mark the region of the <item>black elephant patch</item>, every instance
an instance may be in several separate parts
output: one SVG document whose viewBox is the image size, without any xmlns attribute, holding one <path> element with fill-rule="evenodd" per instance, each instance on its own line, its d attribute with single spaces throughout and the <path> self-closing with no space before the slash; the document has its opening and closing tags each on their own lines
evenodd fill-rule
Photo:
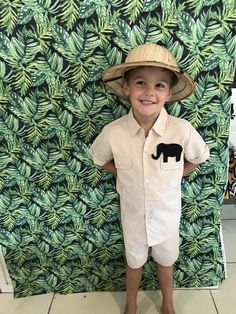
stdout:
<svg viewBox="0 0 236 314">
<path fill-rule="evenodd" d="M 155 160 L 156 160 L 161 156 L 159 155 L 163 154 L 163 160 L 164 162 L 168 162 L 168 157 L 174 157 L 176 158 L 176 162 L 180 161 L 182 150 L 183 152 L 183 149 L 181 145 L 173 143 L 169 144 L 161 143 L 157 145 L 156 151 L 156 155 L 152 154 L 151 157 Z"/>
</svg>

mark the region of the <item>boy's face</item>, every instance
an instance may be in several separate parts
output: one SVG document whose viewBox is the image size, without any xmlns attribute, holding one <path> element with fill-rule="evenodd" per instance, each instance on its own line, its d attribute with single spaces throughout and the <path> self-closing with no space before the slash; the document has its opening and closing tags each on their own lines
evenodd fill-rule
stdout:
<svg viewBox="0 0 236 314">
<path fill-rule="evenodd" d="M 134 116 L 138 122 L 147 121 L 154 122 L 159 115 L 161 110 L 166 102 L 170 99 L 172 94 L 171 87 L 171 75 L 170 71 L 161 68 L 153 67 L 142 67 L 134 69 L 129 74 L 127 80 L 124 80 L 123 87 L 124 94 L 129 97 L 132 107 Z"/>
</svg>

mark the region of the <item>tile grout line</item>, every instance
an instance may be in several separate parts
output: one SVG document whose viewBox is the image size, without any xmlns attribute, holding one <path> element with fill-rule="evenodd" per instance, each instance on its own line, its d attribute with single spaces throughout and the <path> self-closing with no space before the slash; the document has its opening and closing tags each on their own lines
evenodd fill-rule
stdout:
<svg viewBox="0 0 236 314">
<path fill-rule="evenodd" d="M 236 220 L 236 218 L 221 218 L 222 221 L 227 220 Z"/>
<path fill-rule="evenodd" d="M 51 308 L 54 300 L 55 294 L 56 293 L 54 293 L 51 301 L 49 307 L 47 314 L 50 314 Z"/>
<path fill-rule="evenodd" d="M 215 308 L 217 314 L 219 314 L 219 312 L 215 301 L 212 293 L 212 290 L 210 290 L 210 294 Z"/>
</svg>

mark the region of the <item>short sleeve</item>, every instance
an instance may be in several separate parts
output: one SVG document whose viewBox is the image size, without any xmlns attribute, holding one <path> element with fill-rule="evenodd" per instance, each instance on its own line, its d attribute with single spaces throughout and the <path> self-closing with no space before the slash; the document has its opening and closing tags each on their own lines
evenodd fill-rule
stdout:
<svg viewBox="0 0 236 314">
<path fill-rule="evenodd" d="M 113 159 L 113 156 L 111 148 L 109 141 L 108 134 L 109 134 L 108 129 L 107 127 L 104 127 L 102 131 L 97 137 L 91 146 L 89 151 L 92 157 L 93 161 L 96 165 L 102 166 L 104 165 Z"/>
<path fill-rule="evenodd" d="M 208 159 L 210 154 L 208 146 L 206 144 L 201 136 L 192 126 L 188 121 L 189 133 L 189 138 L 187 143 L 185 147 L 185 153 L 184 158 L 188 161 L 194 164 L 198 164 L 202 163 Z"/>
</svg>

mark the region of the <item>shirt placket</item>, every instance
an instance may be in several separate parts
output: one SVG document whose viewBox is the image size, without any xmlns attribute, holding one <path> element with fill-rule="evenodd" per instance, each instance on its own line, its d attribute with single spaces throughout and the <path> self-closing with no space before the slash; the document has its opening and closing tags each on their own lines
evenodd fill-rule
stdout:
<svg viewBox="0 0 236 314">
<path fill-rule="evenodd" d="M 144 144 L 143 153 L 143 170 L 144 200 L 145 220 L 146 228 L 147 240 L 148 245 L 151 241 L 151 237 L 150 226 L 152 222 L 152 213 L 150 191 L 150 164 L 151 160 L 150 149 L 150 137 L 147 137 Z"/>
</svg>

